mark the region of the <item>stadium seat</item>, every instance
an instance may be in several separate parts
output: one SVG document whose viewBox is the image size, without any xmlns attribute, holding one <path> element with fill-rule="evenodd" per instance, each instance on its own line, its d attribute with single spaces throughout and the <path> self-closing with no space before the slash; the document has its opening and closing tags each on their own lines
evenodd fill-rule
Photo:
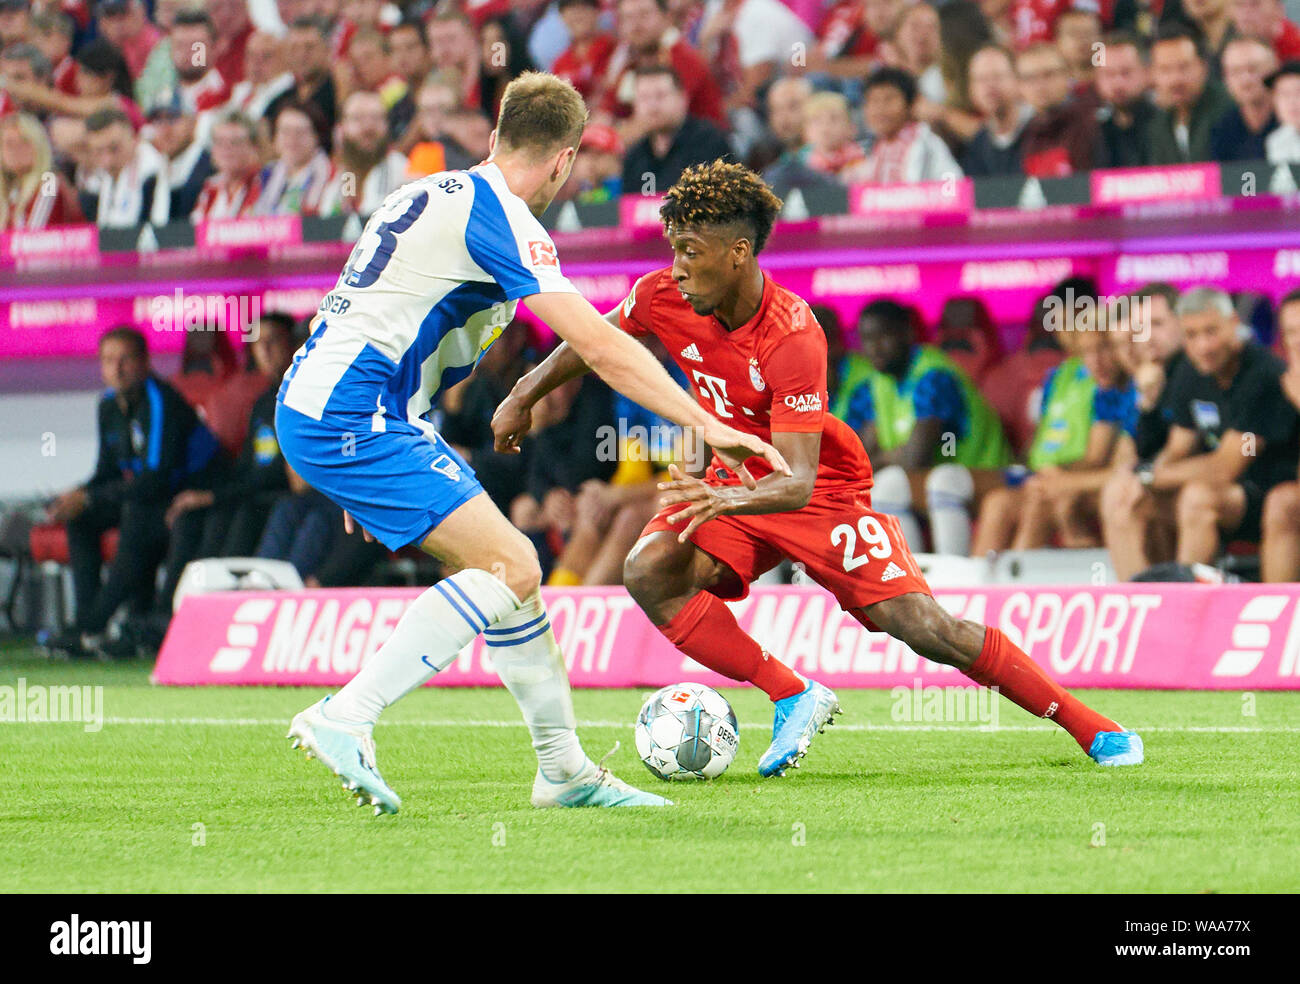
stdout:
<svg viewBox="0 0 1300 984">
<path fill-rule="evenodd" d="M 1008 584 L 1104 585 L 1117 583 L 1117 577 L 1106 549 L 1076 549 L 1054 548 L 1022 551 L 1004 551 L 995 556 L 992 566 L 992 583 Z"/>
</svg>

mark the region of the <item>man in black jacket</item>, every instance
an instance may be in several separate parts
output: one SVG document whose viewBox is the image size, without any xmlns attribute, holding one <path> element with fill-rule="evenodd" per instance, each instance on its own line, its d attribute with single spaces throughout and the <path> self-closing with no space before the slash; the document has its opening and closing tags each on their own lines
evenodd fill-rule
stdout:
<svg viewBox="0 0 1300 984">
<path fill-rule="evenodd" d="M 151 603 L 156 572 L 167 548 L 166 507 L 176 493 L 196 481 L 219 460 L 218 443 L 183 397 L 151 372 L 146 338 L 133 327 L 116 327 L 102 336 L 99 345 L 100 372 L 108 389 L 98 406 L 98 457 L 94 474 L 86 484 L 62 494 L 47 509 L 50 521 L 66 523 L 76 605 L 76 627 L 50 641 L 50 648 L 80 657 L 101 645 L 104 630 L 121 603 L 131 600 L 138 611 Z M 101 583 L 101 535 L 115 527 L 119 529 L 118 548 Z"/>
<path fill-rule="evenodd" d="M 635 92 L 635 115 L 644 122 L 648 130 L 647 135 L 629 148 L 624 161 L 622 189 L 625 194 L 659 195 L 675 183 L 687 167 L 724 157 L 732 159 L 732 149 L 725 136 L 711 122 L 687 115 L 688 98 L 675 71 L 664 65 L 636 71 Z"/>
</svg>

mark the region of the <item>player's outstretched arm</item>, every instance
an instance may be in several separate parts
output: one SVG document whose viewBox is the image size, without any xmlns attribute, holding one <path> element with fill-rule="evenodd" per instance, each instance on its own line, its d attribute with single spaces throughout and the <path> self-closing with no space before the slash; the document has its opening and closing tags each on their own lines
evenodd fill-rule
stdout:
<svg viewBox="0 0 1300 984">
<path fill-rule="evenodd" d="M 576 294 L 555 292 L 532 295 L 527 300 L 530 309 L 547 323 L 572 349 L 580 359 L 612 387 L 652 412 L 684 427 L 698 428 L 702 438 L 728 466 L 737 472 L 748 487 L 754 487 L 754 480 L 742 464 L 751 456 L 763 456 L 775 471 L 790 476 L 791 471 L 783 456 L 773 447 L 755 436 L 730 428 L 708 414 L 676 383 L 653 355 L 639 343 L 603 318 L 586 299 Z"/>
<path fill-rule="evenodd" d="M 532 428 L 532 410 L 538 401 L 562 384 L 587 372 L 591 369 L 567 342 L 562 342 L 539 365 L 518 380 L 510 393 L 495 410 L 491 423 L 494 436 L 494 449 L 499 453 L 520 453 L 520 442 Z"/>
</svg>

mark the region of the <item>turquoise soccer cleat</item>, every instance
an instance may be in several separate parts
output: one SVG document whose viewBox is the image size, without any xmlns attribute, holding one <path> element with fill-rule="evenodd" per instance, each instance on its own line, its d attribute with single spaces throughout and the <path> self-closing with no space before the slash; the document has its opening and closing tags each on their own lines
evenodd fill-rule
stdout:
<svg viewBox="0 0 1300 984">
<path fill-rule="evenodd" d="M 1142 764 L 1144 760 L 1144 748 L 1142 740 L 1135 732 L 1128 730 L 1117 732 L 1103 731 L 1097 733 L 1087 753 L 1098 764 L 1104 766 L 1121 766 Z"/>
<path fill-rule="evenodd" d="M 783 776 L 788 767 L 798 767 L 798 760 L 806 754 L 814 735 L 823 731 L 826 725 L 833 724 L 834 714 L 843 713 L 836 696 L 830 689 L 811 680 L 804 691 L 776 702 L 772 742 L 758 763 L 758 772 L 762 777 Z"/>
<path fill-rule="evenodd" d="M 377 769 L 371 727 L 367 725 L 351 725 L 328 720 L 322 711 L 330 697 L 327 697 L 293 717 L 287 737 L 293 740 L 293 748 L 305 748 L 307 758 L 316 757 L 340 778 L 346 791 L 357 796 L 357 806 L 372 805 L 376 816 L 385 813 L 397 813 L 401 805 L 401 799 L 384 780 Z"/>
<path fill-rule="evenodd" d="M 599 765 L 588 760 L 585 768 L 570 780 L 554 784 L 539 770 L 535 779 L 531 800 L 533 806 L 539 808 L 570 807 L 660 807 L 673 805 L 671 800 L 636 789 L 616 777 L 604 767 L 604 761 L 620 746 L 616 743 L 614 749 L 602 759 Z"/>
</svg>

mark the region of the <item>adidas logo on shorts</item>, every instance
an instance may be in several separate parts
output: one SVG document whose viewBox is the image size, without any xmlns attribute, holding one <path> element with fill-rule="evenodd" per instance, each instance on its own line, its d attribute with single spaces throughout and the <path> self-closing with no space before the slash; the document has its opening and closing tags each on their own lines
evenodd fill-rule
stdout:
<svg viewBox="0 0 1300 984">
<path fill-rule="evenodd" d="M 696 344 L 692 343 L 685 348 L 680 353 L 682 357 L 692 361 L 702 362 L 703 361 Z"/>
<path fill-rule="evenodd" d="M 886 582 L 896 578 L 905 576 L 905 572 L 895 563 L 891 561 L 886 568 L 880 578 L 882 582 Z"/>
</svg>

